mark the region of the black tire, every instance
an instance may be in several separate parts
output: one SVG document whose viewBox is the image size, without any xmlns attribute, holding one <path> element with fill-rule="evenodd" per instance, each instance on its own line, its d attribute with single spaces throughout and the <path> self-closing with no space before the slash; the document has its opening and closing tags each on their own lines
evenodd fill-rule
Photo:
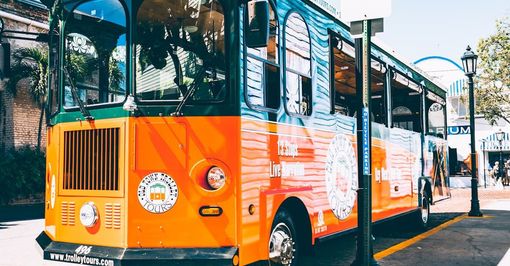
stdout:
<svg viewBox="0 0 510 266">
<path fill-rule="evenodd" d="M 268 261 L 270 265 L 275 265 L 294 266 L 299 265 L 299 260 L 301 253 L 298 236 L 294 222 L 290 214 L 286 210 L 281 210 L 276 214 L 272 224 L 269 240 L 268 246 L 270 257 Z M 271 258 L 271 253 L 275 246 L 275 242 L 278 242 L 278 239 L 284 239 L 284 235 L 290 236 L 290 240 L 285 241 L 286 244 L 280 245 L 280 247 L 284 246 L 284 251 L 279 254 L 285 253 L 285 256 L 278 258 L 280 259 Z M 288 252 L 290 245 L 292 246 L 291 259 Z"/>
<path fill-rule="evenodd" d="M 429 223 L 430 219 L 430 198 L 428 194 L 429 193 L 424 192 L 422 196 L 421 202 L 421 206 L 418 211 L 416 216 L 417 224 L 420 228 L 424 229 L 428 228 Z"/>
</svg>

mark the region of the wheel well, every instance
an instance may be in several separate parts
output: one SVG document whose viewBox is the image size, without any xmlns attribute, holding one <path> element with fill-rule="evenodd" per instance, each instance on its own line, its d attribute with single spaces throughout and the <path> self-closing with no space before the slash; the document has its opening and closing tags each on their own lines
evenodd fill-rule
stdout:
<svg viewBox="0 0 510 266">
<path fill-rule="evenodd" d="M 295 197 L 290 197 L 285 200 L 281 205 L 278 210 L 278 212 L 284 210 L 288 212 L 291 216 L 297 231 L 300 235 L 301 233 L 303 237 L 299 237 L 300 241 L 300 246 L 303 247 L 304 254 L 308 254 L 311 253 L 312 241 L 312 230 L 310 218 L 307 210 L 305 206 L 301 200 Z"/>
</svg>

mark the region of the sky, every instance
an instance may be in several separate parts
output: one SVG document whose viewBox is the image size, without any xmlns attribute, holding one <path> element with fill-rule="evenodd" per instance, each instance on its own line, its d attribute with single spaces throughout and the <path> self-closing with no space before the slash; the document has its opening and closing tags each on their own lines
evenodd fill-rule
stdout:
<svg viewBox="0 0 510 266">
<path fill-rule="evenodd" d="M 460 58 L 468 45 L 476 49 L 479 38 L 484 38 L 495 32 L 495 20 L 504 17 L 510 17 L 510 0 L 392 0 L 392 14 L 384 20 L 384 33 L 377 33 L 377 38 L 393 49 L 406 60 L 411 63 L 428 56 L 443 56 L 453 60 L 461 65 Z"/>
</svg>

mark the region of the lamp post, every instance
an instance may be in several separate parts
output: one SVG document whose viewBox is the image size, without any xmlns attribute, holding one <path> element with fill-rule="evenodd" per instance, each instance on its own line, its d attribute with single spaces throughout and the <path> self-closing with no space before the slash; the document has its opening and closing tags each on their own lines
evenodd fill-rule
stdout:
<svg viewBox="0 0 510 266">
<path fill-rule="evenodd" d="M 487 165 L 485 157 L 485 151 L 486 147 L 485 145 L 487 140 L 485 139 L 483 139 L 481 140 L 482 144 L 483 162 L 483 166 L 484 180 L 484 188 L 487 188 L 486 177 L 486 171 Z"/>
<path fill-rule="evenodd" d="M 503 174 L 504 168 L 503 169 L 502 151 L 503 146 L 502 144 L 504 136 L 505 133 L 500 129 L 499 131 L 495 133 L 497 141 L 499 142 L 500 154 L 499 163 L 499 167 L 498 171 L 499 175 L 499 181 L 500 179 L 502 183 L 503 182 L 502 177 L 503 179 L 504 172 Z"/>
<path fill-rule="evenodd" d="M 476 166 L 475 125 L 474 97 L 474 90 L 473 77 L 476 73 L 477 61 L 477 56 L 471 49 L 469 45 L 461 58 L 465 74 L 468 78 L 469 90 L 469 103 L 470 125 L 471 147 L 471 192 L 472 196 L 471 203 L 471 209 L 469 212 L 469 216 L 479 217 L 484 216 L 480 210 L 480 206 L 478 198 L 478 183 Z"/>
</svg>

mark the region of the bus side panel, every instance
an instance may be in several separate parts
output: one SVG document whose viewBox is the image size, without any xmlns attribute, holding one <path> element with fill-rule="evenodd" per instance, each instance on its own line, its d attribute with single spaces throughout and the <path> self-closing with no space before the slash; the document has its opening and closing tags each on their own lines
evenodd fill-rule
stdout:
<svg viewBox="0 0 510 266">
<path fill-rule="evenodd" d="M 59 160 L 58 156 L 59 152 L 58 148 L 60 127 L 56 126 L 47 128 L 47 138 L 46 161 L 45 190 L 45 230 L 49 237 L 55 240 L 56 238 L 57 214 L 58 212 L 56 208 L 57 189 L 60 185 L 59 180 L 59 173 L 60 168 L 58 164 Z"/>
<path fill-rule="evenodd" d="M 145 117 L 131 119 L 131 131 L 134 132 L 130 138 L 131 158 L 128 189 L 129 212 L 128 247 L 177 247 L 186 248 L 235 246 L 236 242 L 236 179 L 239 175 L 238 165 L 239 157 L 239 117 Z M 175 205 L 167 212 L 153 213 L 143 207 L 137 195 L 142 179 L 148 175 L 157 172 L 162 172 L 174 179 L 178 189 L 178 196 Z M 216 191 L 211 191 L 205 180 L 207 172 L 212 166 L 220 166 L 225 172 L 227 180 L 225 187 Z M 200 207 L 219 206 L 224 212 L 218 216 L 203 217 L 199 212 Z"/>
<path fill-rule="evenodd" d="M 449 185 L 449 179 L 447 163 L 448 163 L 448 150 L 447 141 L 443 139 L 431 136 L 425 136 L 425 167 L 424 172 L 425 176 L 430 176 L 432 179 L 433 200 L 435 201 L 443 199 L 450 196 Z"/>
<path fill-rule="evenodd" d="M 267 244 L 274 216 L 283 201 L 291 196 L 296 196 L 306 205 L 312 228 L 313 239 L 353 228 L 357 225 L 357 216 L 356 193 L 350 193 L 357 189 L 357 162 L 355 136 L 347 132 L 342 133 L 265 121 L 249 118 L 243 118 L 241 124 L 241 167 L 242 175 L 241 192 L 242 198 L 241 217 L 242 245 L 241 262 L 251 262 L 267 258 L 268 254 Z M 411 153 L 412 133 L 403 131 L 399 136 L 390 137 L 389 129 L 381 129 L 386 132 L 373 139 L 373 191 L 374 221 L 390 217 L 416 208 L 413 198 L 412 189 L 413 167 L 419 155 Z M 256 211 L 252 216 L 248 211 L 250 205 L 254 205 Z M 350 197 L 354 197 L 353 201 L 349 202 Z M 394 163 L 389 163 L 390 158 Z"/>
</svg>

